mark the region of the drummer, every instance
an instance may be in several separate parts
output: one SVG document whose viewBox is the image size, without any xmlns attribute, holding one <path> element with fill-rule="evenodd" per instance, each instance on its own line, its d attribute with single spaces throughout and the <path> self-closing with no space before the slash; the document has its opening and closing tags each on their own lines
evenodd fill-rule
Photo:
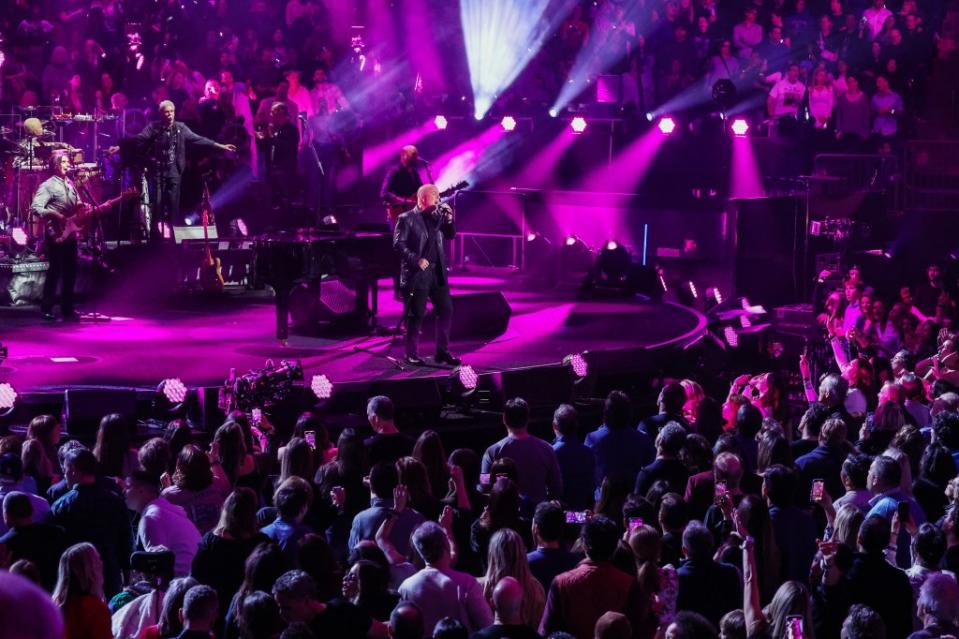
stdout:
<svg viewBox="0 0 959 639">
<path fill-rule="evenodd" d="M 32 117 L 23 121 L 24 138 L 19 143 L 20 150 L 19 154 L 20 158 L 15 163 L 16 168 L 35 168 L 40 169 L 45 168 L 53 150 L 61 149 L 68 150 L 73 148 L 69 145 L 61 142 L 47 141 L 43 139 L 48 133 L 44 131 L 42 123 L 38 118 Z"/>
</svg>

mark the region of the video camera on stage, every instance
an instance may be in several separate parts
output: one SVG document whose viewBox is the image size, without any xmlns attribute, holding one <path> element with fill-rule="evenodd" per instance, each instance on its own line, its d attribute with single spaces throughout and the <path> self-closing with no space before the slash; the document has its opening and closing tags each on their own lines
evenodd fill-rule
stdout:
<svg viewBox="0 0 959 639">
<path fill-rule="evenodd" d="M 304 379 L 302 364 L 297 360 L 283 360 L 276 366 L 272 360 L 268 360 L 264 368 L 252 370 L 241 376 L 237 376 L 234 368 L 221 390 L 220 408 L 226 411 L 237 410 L 249 411 L 256 407 L 267 407 L 281 402 L 289 396 L 296 382 Z"/>
</svg>

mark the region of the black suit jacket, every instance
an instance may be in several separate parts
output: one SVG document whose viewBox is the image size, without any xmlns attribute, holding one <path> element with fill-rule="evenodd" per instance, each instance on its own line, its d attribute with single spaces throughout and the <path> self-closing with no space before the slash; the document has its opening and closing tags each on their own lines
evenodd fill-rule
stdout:
<svg viewBox="0 0 959 639">
<path fill-rule="evenodd" d="M 193 132 L 185 123 L 175 121 L 173 126 L 176 130 L 176 157 L 175 166 L 177 175 L 182 175 L 186 165 L 186 149 L 187 145 L 209 148 L 215 148 L 216 142 Z M 151 167 L 158 151 L 157 146 L 164 129 L 163 123 L 157 122 L 151 122 L 137 135 L 133 138 L 136 143 L 136 150 L 138 155 L 147 162 L 147 167 Z"/>
<path fill-rule="evenodd" d="M 67 547 L 67 540 L 65 530 L 58 526 L 42 523 L 35 523 L 12 529 L 0 538 L 0 544 L 4 545 L 10 553 L 13 561 L 24 559 L 29 560 L 35 564 L 39 570 L 43 586 L 48 592 L 52 592 L 57 580 L 57 573 L 60 556 Z"/>
<path fill-rule="evenodd" d="M 419 206 L 403 214 L 398 219 L 394 233 L 393 246 L 401 260 L 400 284 L 404 288 L 429 288 L 433 280 L 429 276 L 432 269 L 442 269 L 446 267 L 443 241 L 452 239 L 456 236 L 453 222 L 443 221 L 435 231 L 437 244 L 438 263 L 423 272 L 418 265 L 418 261 L 425 255 L 428 242 L 430 241 L 430 233 Z M 445 280 L 445 272 L 441 275 Z"/>
</svg>

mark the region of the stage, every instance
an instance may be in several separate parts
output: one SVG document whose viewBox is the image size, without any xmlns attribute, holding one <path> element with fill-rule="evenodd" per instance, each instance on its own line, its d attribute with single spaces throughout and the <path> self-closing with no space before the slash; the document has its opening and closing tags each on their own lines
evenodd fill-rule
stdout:
<svg viewBox="0 0 959 639">
<path fill-rule="evenodd" d="M 285 345 L 276 340 L 273 299 L 270 291 L 236 291 L 214 298 L 186 294 L 157 308 L 137 310 L 114 300 L 97 309 L 113 318 L 110 322 L 71 324 L 43 322 L 36 307 L 0 307 L 0 342 L 9 348 L 9 357 L 0 368 L 0 381 L 11 383 L 21 395 L 55 393 L 67 388 L 94 387 L 155 388 L 160 380 L 177 376 L 190 387 L 221 385 L 232 368 L 241 373 L 264 366 L 266 360 L 300 359 L 307 381 L 315 374 L 324 374 L 335 384 L 367 389 L 378 382 L 448 376 L 450 367 L 430 366 L 400 370 L 380 354 L 403 357 L 403 339 L 377 336 L 309 336 L 293 333 Z M 498 277 L 455 275 L 450 279 L 453 294 L 501 290 L 513 310 L 505 333 L 491 341 L 455 340 L 450 348 L 480 375 L 560 364 L 567 354 L 590 351 L 591 365 L 634 357 L 637 351 L 658 351 L 693 341 L 705 331 L 705 317 L 692 309 L 671 303 L 609 295 L 579 300 L 574 289 L 537 289 L 521 285 L 516 276 Z M 394 327 L 401 315 L 401 304 L 393 300 L 390 282 L 383 280 L 380 287 L 380 325 Z M 426 332 L 421 340 L 421 356 L 433 354 L 433 335 Z"/>
</svg>

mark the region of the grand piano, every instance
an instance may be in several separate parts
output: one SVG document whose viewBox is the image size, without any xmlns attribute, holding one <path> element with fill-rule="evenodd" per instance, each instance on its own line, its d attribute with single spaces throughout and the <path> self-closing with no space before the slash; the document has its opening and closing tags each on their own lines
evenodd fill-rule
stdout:
<svg viewBox="0 0 959 639">
<path fill-rule="evenodd" d="M 322 279 L 335 277 L 351 285 L 356 292 L 357 314 L 374 321 L 377 313 L 378 279 L 391 276 L 398 271 L 399 264 L 392 247 L 391 233 L 363 232 L 326 232 L 313 230 L 307 231 L 273 233 L 255 238 L 253 242 L 253 282 L 256 287 L 271 286 L 275 294 L 276 318 L 276 335 L 279 340 L 287 340 L 289 333 L 290 294 L 296 286 L 304 283 L 312 288 L 322 286 Z"/>
</svg>

